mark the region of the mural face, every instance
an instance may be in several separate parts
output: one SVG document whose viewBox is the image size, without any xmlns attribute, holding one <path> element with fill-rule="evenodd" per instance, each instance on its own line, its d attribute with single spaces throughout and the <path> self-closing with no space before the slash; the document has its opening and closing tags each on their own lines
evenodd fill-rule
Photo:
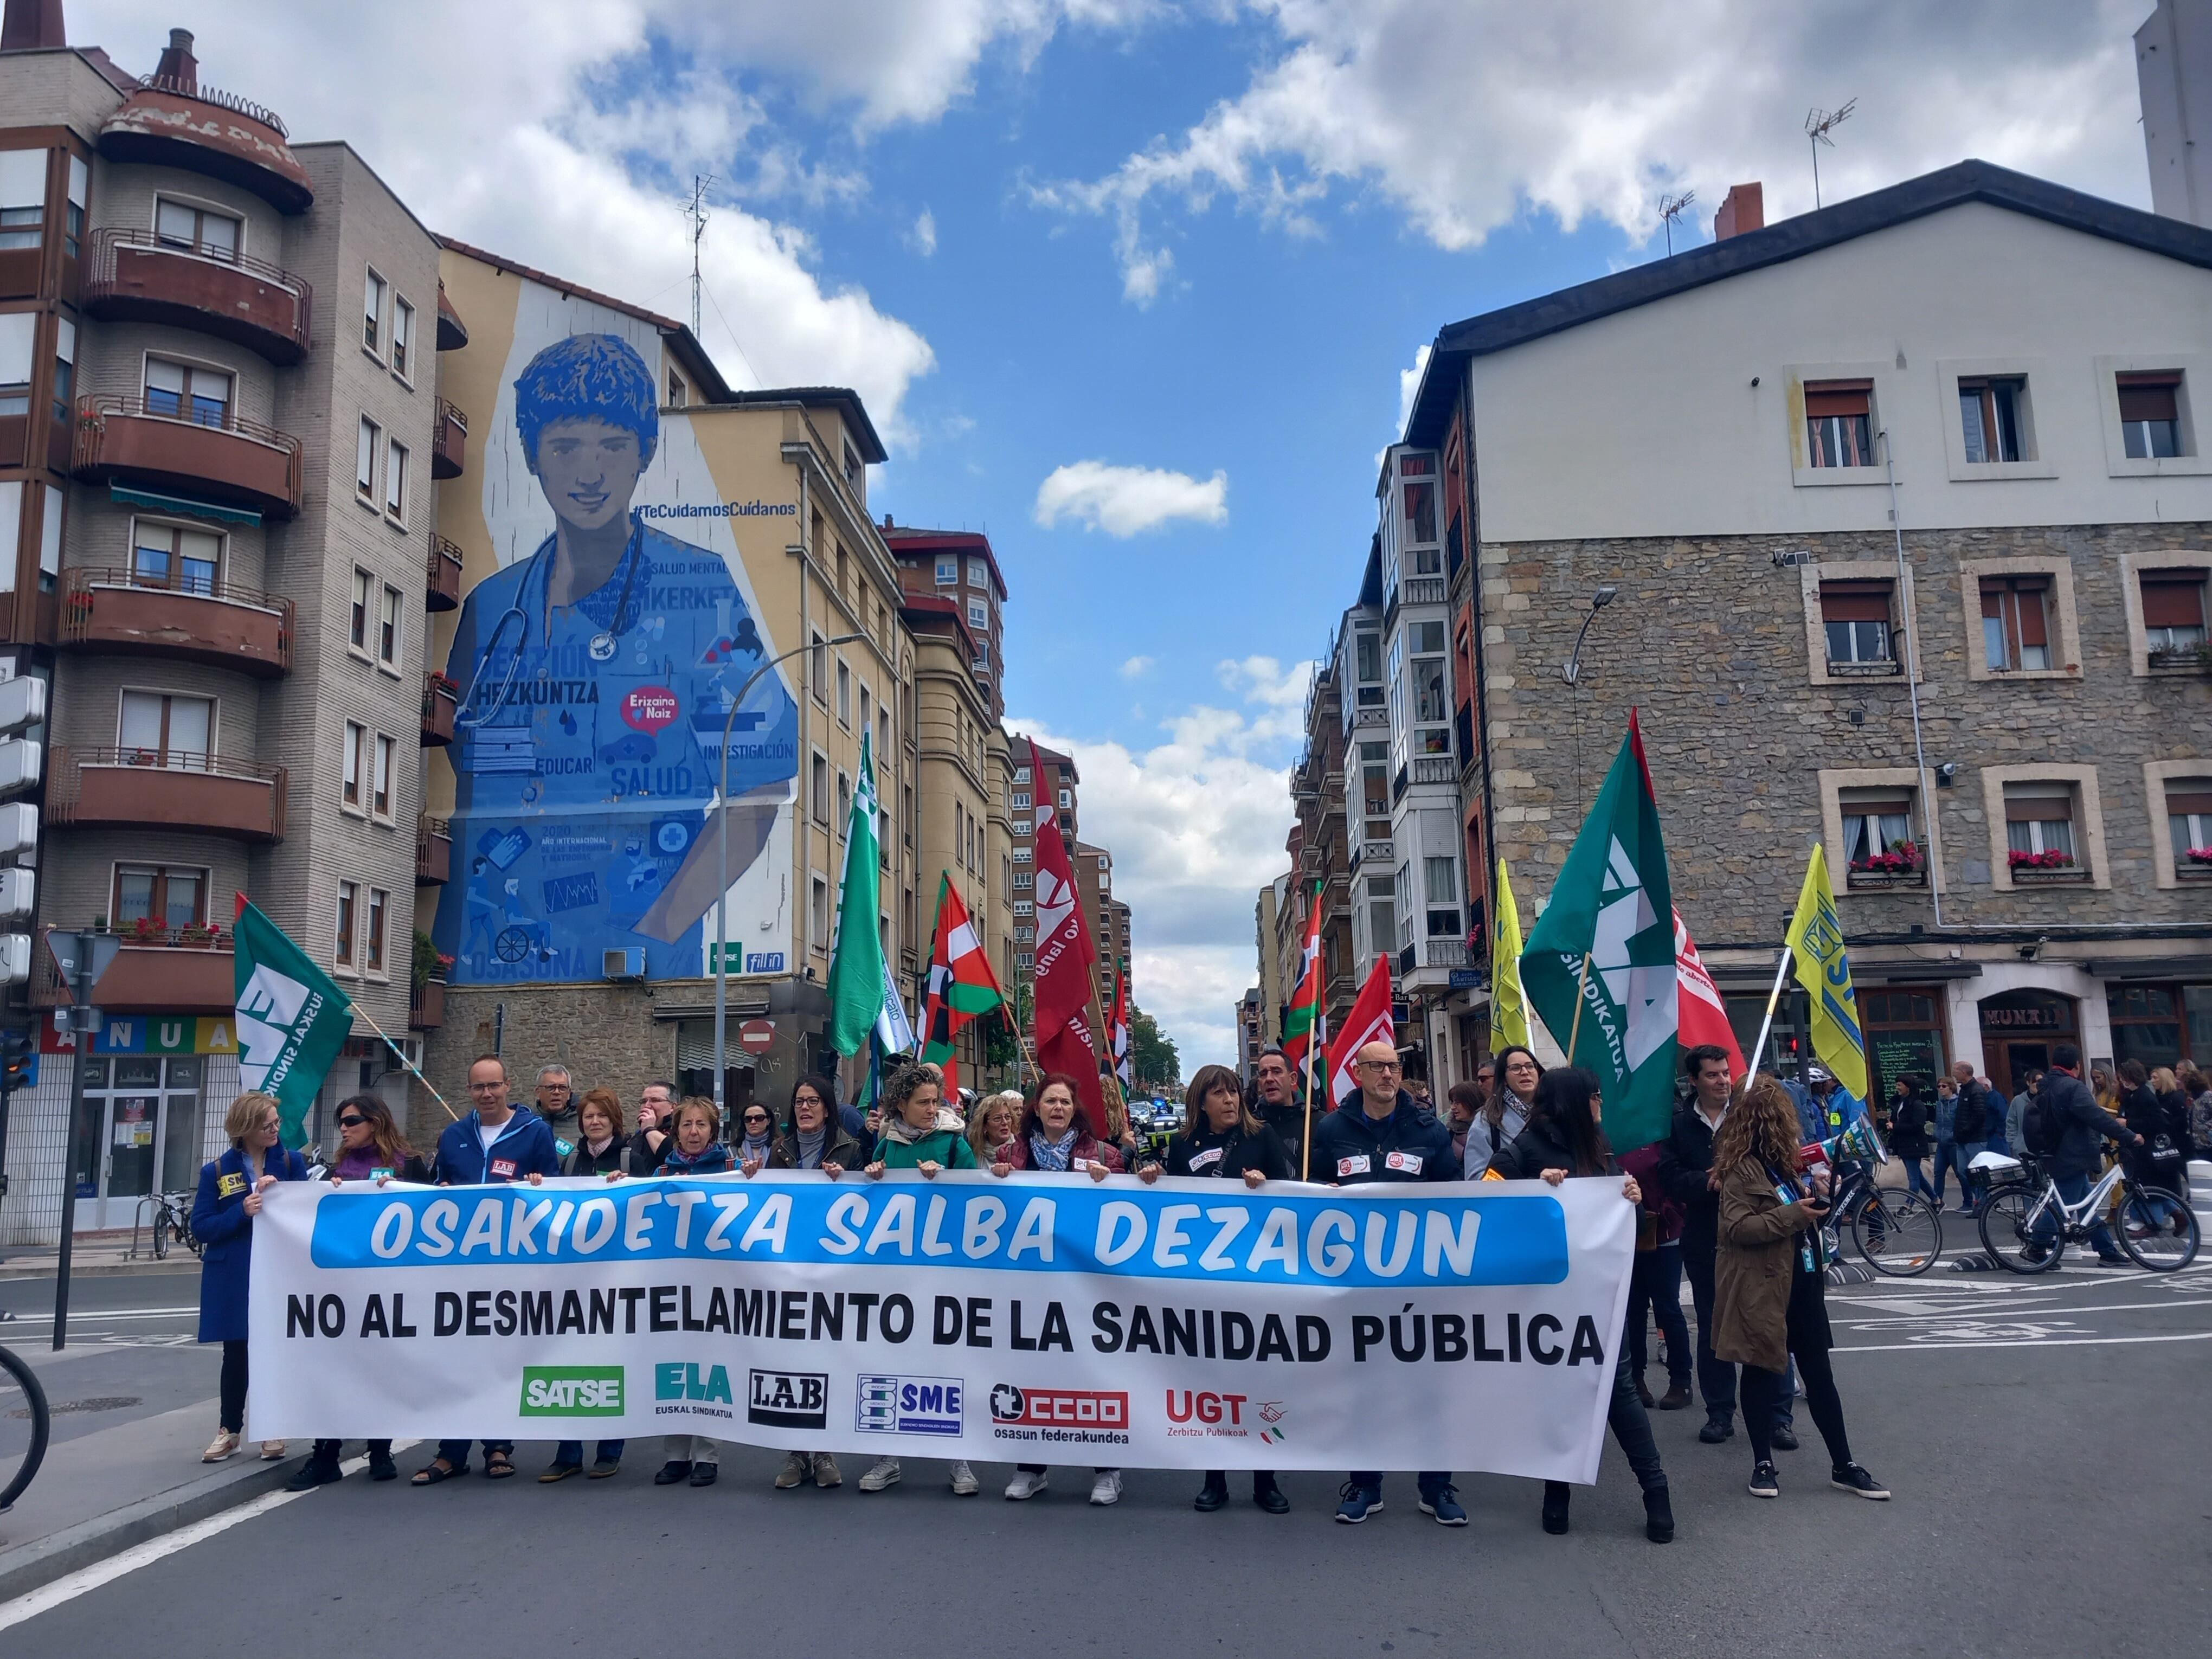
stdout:
<svg viewBox="0 0 2212 1659">
<path fill-rule="evenodd" d="M 573 333 L 538 349 L 512 386 L 517 451 L 554 520 L 551 532 L 466 595 L 446 671 L 460 693 L 450 756 L 456 776 L 454 878 L 441 892 L 434 935 L 457 984 L 599 979 L 607 949 L 641 949 L 647 978 L 696 976 L 708 969 L 705 922 L 720 890 L 716 809 L 726 752 L 730 939 L 760 939 L 760 876 L 773 876 L 780 819 L 796 775 L 796 709 L 735 575 L 734 551 L 690 544 L 652 526 L 640 494 L 669 496 L 653 369 L 633 345 L 613 333 Z M 496 544 L 520 553 L 520 490 L 487 481 L 487 514 Z M 787 932 L 787 873 L 772 902 Z"/>
</svg>

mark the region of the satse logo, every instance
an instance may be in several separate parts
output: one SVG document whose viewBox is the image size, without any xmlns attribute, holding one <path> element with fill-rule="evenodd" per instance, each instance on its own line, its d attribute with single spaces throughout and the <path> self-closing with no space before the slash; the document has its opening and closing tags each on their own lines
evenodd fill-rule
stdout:
<svg viewBox="0 0 2212 1659">
<path fill-rule="evenodd" d="M 547 1366 L 525 1368 L 519 1413 L 528 1416 L 577 1416 L 619 1417 L 624 1413 L 623 1369 L 619 1366 Z"/>
<path fill-rule="evenodd" d="M 920 1434 L 958 1437 L 963 1431 L 964 1382 L 957 1379 L 862 1375 L 856 1382 L 856 1430 L 866 1432 Z"/>
<path fill-rule="evenodd" d="M 828 1375 L 756 1370 L 750 1371 L 747 1419 L 751 1424 L 772 1427 L 825 1431 Z"/>
</svg>

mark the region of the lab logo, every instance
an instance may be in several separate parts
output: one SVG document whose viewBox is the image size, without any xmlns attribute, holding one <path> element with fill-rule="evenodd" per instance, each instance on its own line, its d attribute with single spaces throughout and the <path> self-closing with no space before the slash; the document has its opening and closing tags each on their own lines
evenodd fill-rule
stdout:
<svg viewBox="0 0 2212 1659">
<path fill-rule="evenodd" d="M 626 724 L 634 729 L 654 734 L 677 720 L 678 710 L 676 692 L 665 686 L 635 687 L 626 695 L 621 706 L 621 717 Z"/>
<path fill-rule="evenodd" d="M 828 1376 L 824 1374 L 754 1370 L 749 1375 L 747 1421 L 752 1425 L 778 1428 L 822 1431 L 827 1428 Z"/>
<path fill-rule="evenodd" d="M 994 1422 L 1029 1425 L 1127 1430 L 1130 1423 L 1127 1393 L 1060 1389 L 1020 1388 L 1002 1382 L 994 1386 L 988 1399 Z"/>
<path fill-rule="evenodd" d="M 624 1412 L 623 1367 L 618 1366 L 535 1366 L 524 1369 L 519 1414 L 535 1417 L 621 1417 Z"/>
<path fill-rule="evenodd" d="M 963 1432 L 964 1382 L 957 1379 L 864 1375 L 856 1380 L 855 1428 L 861 1432 L 913 1434 L 958 1437 Z"/>
</svg>

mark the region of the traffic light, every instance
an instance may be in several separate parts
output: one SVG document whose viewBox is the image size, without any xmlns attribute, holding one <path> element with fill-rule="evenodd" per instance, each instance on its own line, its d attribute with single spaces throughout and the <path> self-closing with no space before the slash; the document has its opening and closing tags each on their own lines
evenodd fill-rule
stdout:
<svg viewBox="0 0 2212 1659">
<path fill-rule="evenodd" d="M 30 1086 L 36 1081 L 37 1042 L 35 1031 L 15 1028 L 0 1031 L 0 1095 Z"/>
</svg>

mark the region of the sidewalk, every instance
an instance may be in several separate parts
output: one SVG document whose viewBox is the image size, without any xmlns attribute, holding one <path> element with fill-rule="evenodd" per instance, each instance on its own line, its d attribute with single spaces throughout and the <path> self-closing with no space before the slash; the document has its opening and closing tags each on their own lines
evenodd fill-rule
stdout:
<svg viewBox="0 0 2212 1659">
<path fill-rule="evenodd" d="M 200 1260 L 181 1247 L 173 1246 L 166 1258 L 157 1261 L 143 1253 L 135 1260 L 129 1257 L 131 1237 L 128 1233 L 101 1233 L 78 1237 L 72 1250 L 71 1278 L 198 1273 Z M 53 1246 L 11 1246 L 0 1249 L 0 1281 L 29 1279 L 52 1279 L 58 1270 L 58 1249 Z"/>
</svg>

